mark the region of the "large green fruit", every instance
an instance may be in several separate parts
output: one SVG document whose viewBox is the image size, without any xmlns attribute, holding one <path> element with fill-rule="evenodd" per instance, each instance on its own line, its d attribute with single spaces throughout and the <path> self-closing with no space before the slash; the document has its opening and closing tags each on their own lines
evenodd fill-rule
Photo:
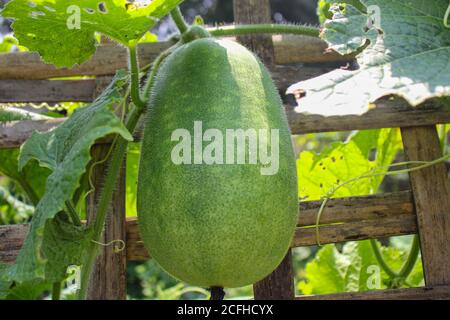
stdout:
<svg viewBox="0 0 450 320">
<path fill-rule="evenodd" d="M 207 38 L 193 41 L 179 48 L 163 63 L 156 80 L 146 118 L 140 165 L 137 200 L 140 230 L 145 245 L 154 259 L 170 274 L 193 285 L 204 286 L 240 287 L 261 280 L 276 268 L 286 253 L 292 240 L 298 212 L 297 183 L 295 161 L 290 135 L 280 98 L 267 70 L 251 52 L 236 42 Z M 257 132 L 258 143 L 267 140 L 272 161 L 265 161 L 258 152 L 265 151 L 259 144 L 257 150 L 247 145 L 234 151 L 245 150 L 245 164 L 231 164 L 232 154 L 226 150 L 226 142 L 238 144 L 237 140 L 226 139 L 227 128 L 248 130 L 249 140 L 255 141 L 251 132 Z M 201 143 L 202 133 L 215 137 Z M 189 137 L 181 133 L 190 133 Z"/>
</svg>

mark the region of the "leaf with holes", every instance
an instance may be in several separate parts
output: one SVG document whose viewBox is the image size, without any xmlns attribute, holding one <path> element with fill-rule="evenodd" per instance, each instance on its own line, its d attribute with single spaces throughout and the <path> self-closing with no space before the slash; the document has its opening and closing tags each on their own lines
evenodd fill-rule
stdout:
<svg viewBox="0 0 450 320">
<path fill-rule="evenodd" d="M 51 63 L 59 67 L 71 67 L 75 64 L 80 64 L 92 56 L 96 48 L 95 32 L 101 33 L 126 46 L 130 45 L 138 40 L 164 16 L 183 0 L 155 0 L 145 6 L 136 6 L 125 0 L 80 0 L 75 2 L 71 0 L 11 0 L 2 11 L 2 16 L 13 19 L 12 27 L 15 35 L 19 40 L 20 44 L 34 51 L 38 51 L 45 62 Z"/>
<path fill-rule="evenodd" d="M 348 114 L 361 114 L 367 111 L 376 100 L 386 95 L 398 95 L 405 98 L 413 107 L 431 98 L 450 95 L 450 30 L 444 26 L 443 20 L 448 4 L 448 0 L 425 1 L 421 0 L 398 1 L 384 0 L 361 0 L 368 10 L 367 14 L 348 4 L 343 11 L 340 6 L 334 6 L 334 18 L 325 22 L 322 36 L 329 44 L 330 48 L 344 54 L 362 50 L 357 57 L 359 68 L 355 70 L 336 70 L 316 78 L 300 82 L 288 88 L 287 93 L 298 97 L 297 112 L 320 114 L 326 116 Z"/>
<path fill-rule="evenodd" d="M 49 168 L 53 173 L 47 178 L 45 193 L 36 208 L 29 232 L 15 264 L 8 272 L 8 280 L 13 280 L 19 282 L 48 278 L 49 269 L 53 271 L 58 270 L 57 274 L 61 277 L 62 271 L 69 261 L 75 259 L 74 254 L 78 251 L 72 248 L 71 241 L 79 243 L 80 232 L 88 232 L 84 230 L 77 230 L 75 226 L 69 227 L 61 222 L 54 219 L 56 215 L 64 210 L 66 201 L 70 200 L 79 186 L 81 176 L 85 173 L 86 167 L 91 159 L 90 149 L 96 140 L 110 134 L 119 134 L 127 140 L 132 140 L 132 136 L 118 117 L 111 110 L 114 104 L 122 101 L 121 91 L 127 83 L 128 78 L 125 72 L 120 71 L 106 90 L 90 106 L 75 110 L 71 117 L 54 130 L 44 133 L 34 133 L 22 146 L 19 161 L 19 170 L 32 159 L 37 160 L 41 166 Z M 55 240 L 55 229 L 60 230 L 65 239 L 70 241 Z M 58 252 L 52 252 L 50 242 Z"/>
<path fill-rule="evenodd" d="M 297 161 L 297 170 L 299 182 L 299 197 L 303 199 L 316 200 L 326 195 L 332 188 L 345 181 L 365 174 L 372 170 L 383 168 L 391 164 L 401 147 L 401 142 L 398 129 L 381 129 L 375 130 L 359 131 L 354 134 L 345 142 L 335 142 L 319 154 L 311 151 L 303 151 Z M 372 178 L 361 179 L 340 188 L 335 192 L 334 197 L 339 197 L 363 195 L 371 194 L 376 192 L 383 178 L 383 175 L 371 177 Z"/>
</svg>

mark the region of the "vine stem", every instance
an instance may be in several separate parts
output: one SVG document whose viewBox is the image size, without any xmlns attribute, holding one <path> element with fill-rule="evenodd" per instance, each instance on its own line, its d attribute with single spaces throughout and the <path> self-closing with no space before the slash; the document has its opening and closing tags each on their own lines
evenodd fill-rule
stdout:
<svg viewBox="0 0 450 320">
<path fill-rule="evenodd" d="M 398 277 L 397 273 L 391 269 L 384 259 L 381 251 L 377 241 L 371 238 L 370 243 L 372 248 L 375 256 L 382 269 L 384 270 L 389 277 L 393 279 Z"/>
<path fill-rule="evenodd" d="M 211 293 L 210 298 L 210 300 L 223 300 L 225 296 L 225 293 L 223 287 L 214 286 L 210 288 Z"/>
<path fill-rule="evenodd" d="M 93 226 L 93 231 L 92 240 L 88 245 L 86 257 L 83 263 L 80 284 L 79 299 L 85 300 L 87 296 L 87 292 L 90 276 L 99 250 L 97 245 L 103 232 L 107 212 L 115 187 L 115 183 L 127 150 L 128 141 L 120 136 L 117 140 L 109 162 L 108 169 L 104 183 L 104 187 L 101 193 L 97 209 L 96 216 Z M 144 109 L 136 106 L 130 113 L 126 122 L 127 131 L 133 132 Z"/>
<path fill-rule="evenodd" d="M 412 271 L 414 267 L 418 257 L 420 250 L 420 245 L 419 236 L 416 234 L 413 239 L 411 246 L 411 247 L 407 260 L 403 266 L 399 273 L 399 277 L 402 278 L 406 279 Z"/>
<path fill-rule="evenodd" d="M 107 172 L 104 183 L 104 187 L 101 193 L 97 209 L 96 216 L 93 226 L 93 231 L 92 240 L 89 244 L 85 258 L 83 263 L 80 284 L 80 289 L 77 296 L 81 300 L 86 300 L 89 281 L 98 251 L 98 244 L 103 231 L 108 207 L 111 200 L 115 185 L 128 145 L 128 141 L 119 136 L 114 144 L 109 163 Z M 145 102 L 141 107 L 136 105 L 131 111 L 126 120 L 126 126 L 129 132 L 133 133 L 139 119 L 144 111 Z M 147 90 L 150 92 L 160 64 L 166 56 L 163 52 L 155 61 L 147 82 Z M 136 73 L 139 74 L 139 69 Z"/>
<path fill-rule="evenodd" d="M 155 60 L 153 63 L 152 68 L 143 89 L 142 99 L 145 101 L 148 101 L 150 97 L 152 87 L 153 87 L 156 77 L 157 71 L 158 73 L 159 68 L 166 57 L 172 53 L 178 46 L 174 45 L 161 53 Z"/>
<path fill-rule="evenodd" d="M 21 176 L 17 179 L 17 181 L 25 192 L 31 203 L 36 207 L 40 200 L 38 196 L 34 190 L 29 183 Z"/>
<path fill-rule="evenodd" d="M 431 161 L 408 161 L 392 164 L 386 167 L 382 167 L 382 169 L 386 170 L 389 168 L 400 166 L 413 164 L 417 166 L 411 168 L 392 171 L 385 171 L 370 173 L 366 173 L 359 176 L 350 179 L 345 181 L 334 187 L 329 190 L 326 195 L 323 199 L 316 218 L 316 222 L 315 226 L 316 230 L 316 241 L 319 246 L 320 244 L 320 238 L 319 231 L 320 219 L 326 207 L 326 204 L 330 198 L 334 195 L 337 190 L 344 186 L 348 184 L 365 178 L 369 178 L 382 175 L 387 176 L 395 175 L 403 173 L 407 173 L 423 169 L 434 165 L 442 162 L 450 158 L 450 154 L 443 155 L 444 156 Z"/>
<path fill-rule="evenodd" d="M 177 7 L 173 9 L 170 13 L 171 17 L 181 34 L 182 34 L 188 30 L 189 26 L 186 22 L 183 16 L 179 7 L 178 5 Z"/>
<path fill-rule="evenodd" d="M 131 90 L 130 94 L 133 102 L 138 108 L 144 108 L 145 102 L 141 98 L 140 93 L 139 72 L 137 52 L 137 49 L 135 44 L 128 46 L 129 56 L 129 66 L 131 82 Z"/>
<path fill-rule="evenodd" d="M 65 202 L 66 208 L 67 211 L 71 219 L 73 224 L 76 226 L 81 226 L 82 224 L 78 214 L 72 201 L 71 202 L 70 200 Z"/>
<path fill-rule="evenodd" d="M 314 37 L 319 37 L 320 33 L 320 29 L 315 27 L 298 25 L 290 24 L 250 24 L 248 25 L 237 25 L 209 28 L 205 29 L 212 35 L 217 37 L 230 36 L 242 35 L 249 34 L 259 34 L 263 33 L 278 34 L 291 34 L 304 35 Z"/>
<path fill-rule="evenodd" d="M 328 201 L 338 189 L 350 183 L 364 178 L 368 178 L 382 175 L 386 176 L 395 175 L 403 173 L 407 173 L 423 169 L 440 163 L 450 158 L 450 154 L 446 154 L 443 156 L 431 161 L 409 161 L 393 164 L 386 167 L 389 168 L 404 165 L 416 164 L 416 167 L 392 171 L 386 171 L 364 174 L 358 177 L 353 178 L 343 182 L 330 190 L 324 198 L 320 207 L 316 220 L 316 242 L 320 245 L 319 225 L 321 216 Z M 406 282 L 406 279 L 412 271 L 417 260 L 420 250 L 419 237 L 415 234 L 407 260 L 398 273 L 392 270 L 385 261 L 377 242 L 373 238 L 370 241 L 373 251 L 378 262 L 384 271 L 388 274 L 391 279 L 399 279 Z"/>
<path fill-rule="evenodd" d="M 61 282 L 54 282 L 52 288 L 52 300 L 60 300 L 61 292 Z"/>
</svg>

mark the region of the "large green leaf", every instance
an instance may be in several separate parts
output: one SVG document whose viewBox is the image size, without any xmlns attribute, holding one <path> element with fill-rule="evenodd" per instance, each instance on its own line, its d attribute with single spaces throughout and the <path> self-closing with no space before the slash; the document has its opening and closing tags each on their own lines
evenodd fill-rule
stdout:
<svg viewBox="0 0 450 320">
<path fill-rule="evenodd" d="M 25 183 L 29 185 L 39 198 L 43 195 L 45 188 L 45 182 L 49 174 L 49 169 L 40 167 L 36 162 L 29 162 L 20 172 L 18 166 L 19 148 L 14 149 L 0 149 L 0 173 L 14 180 L 23 188 Z M 39 120 L 48 119 L 48 117 L 14 108 L 10 108 L 0 107 L 0 123 L 4 122 L 24 120 Z"/>
<path fill-rule="evenodd" d="M 322 24 L 328 19 L 332 19 L 333 15 L 332 11 L 330 10 L 332 5 L 336 3 L 336 1 L 330 0 L 319 0 L 318 3 L 317 12 L 319 19 L 320 23 Z M 342 0 L 337 3 L 344 9 L 347 4 L 349 4 L 358 9 L 365 12 L 365 7 L 361 4 L 360 0 Z"/>
<path fill-rule="evenodd" d="M 96 46 L 95 32 L 99 32 L 113 39 L 126 46 L 138 40 L 165 15 L 183 0 L 154 0 L 148 6 L 136 7 L 126 0 L 80 0 L 75 2 L 71 0 L 13 0 L 7 4 L 2 12 L 3 16 L 14 20 L 12 25 L 15 35 L 21 44 L 34 51 L 38 51 L 44 61 L 60 67 L 70 67 L 76 64 L 80 64 L 85 61 L 95 52 Z"/>
<path fill-rule="evenodd" d="M 81 226 L 76 226 L 69 222 L 66 216 L 62 212 L 53 219 L 48 219 L 45 228 L 45 232 L 42 244 L 42 250 L 43 254 L 47 260 L 45 280 L 51 283 L 60 281 L 66 277 L 67 266 L 72 265 L 81 265 L 85 250 L 91 239 L 91 233 L 92 229 Z"/>
<path fill-rule="evenodd" d="M 305 279 L 299 282 L 298 287 L 303 294 L 325 294 L 343 292 L 358 292 L 379 289 L 385 289 L 391 286 L 389 277 L 378 264 L 377 260 L 372 250 L 369 239 L 364 241 L 350 242 L 345 244 L 340 253 L 334 244 L 326 245 L 319 250 L 314 259 L 307 263 L 305 270 Z M 408 255 L 407 250 L 402 250 L 396 247 L 381 247 L 382 253 L 385 259 L 394 270 L 399 270 L 406 260 Z M 410 285 L 417 286 L 423 284 L 423 276 L 421 259 L 418 259 L 413 270 L 406 280 Z"/>
<path fill-rule="evenodd" d="M 334 7 L 335 13 L 333 19 L 325 22 L 322 36 L 329 44 L 330 48 L 344 54 L 357 51 L 368 45 L 357 57 L 359 68 L 352 71 L 340 69 L 315 78 L 292 85 L 287 92 L 294 94 L 303 91 L 307 95 L 298 99 L 298 111 L 324 115 L 361 114 L 367 111 L 372 103 L 383 96 L 392 95 L 399 95 L 415 106 L 430 98 L 450 95 L 450 30 L 444 26 L 443 18 L 448 6 L 448 0 L 425 1 L 421 0 L 398 1 L 386 0 L 360 0 L 367 7 L 372 6 L 369 14 L 365 13 L 348 4 L 343 12 L 338 5 Z"/>
<path fill-rule="evenodd" d="M 84 229 L 80 230 L 73 226 L 68 226 L 61 221 L 54 219 L 56 215 L 64 210 L 66 201 L 71 200 L 80 183 L 80 178 L 84 173 L 91 158 L 90 149 L 96 140 L 107 135 L 116 133 L 128 140 L 132 140 L 132 136 L 120 120 L 111 109 L 114 104 L 122 100 L 121 90 L 127 82 L 126 72 L 119 72 L 110 85 L 98 99 L 90 106 L 75 110 L 71 117 L 54 130 L 44 133 L 34 133 L 25 143 L 22 147 L 19 162 L 20 169 L 29 161 L 35 159 L 43 166 L 49 168 L 52 172 L 47 180 L 45 193 L 36 208 L 29 233 L 19 254 L 15 265 L 9 269 L 7 279 L 19 282 L 29 281 L 37 279 L 44 279 L 49 276 L 50 271 L 57 271 L 58 276 L 66 266 L 68 261 L 77 260 L 73 243 L 79 244 L 82 232 L 87 236 L 88 231 Z M 57 229 L 62 232 L 57 235 L 53 232 Z M 79 246 L 77 254 L 84 251 Z M 58 252 L 50 250 L 54 247 Z"/>
<path fill-rule="evenodd" d="M 335 142 L 325 149 L 320 154 L 310 151 L 305 151 L 301 153 L 297 163 L 297 168 L 299 183 L 299 197 L 305 199 L 312 200 L 316 200 L 326 195 L 329 190 L 341 183 L 347 180 L 358 177 L 371 171 L 385 167 L 391 164 L 401 147 L 401 142 L 398 129 L 381 129 L 379 130 L 369 130 L 356 132 L 350 136 L 346 142 Z M 335 192 L 334 197 L 340 197 L 372 194 L 376 192 L 383 178 L 383 174 L 369 178 L 362 179 L 346 185 L 340 188 Z"/>
<path fill-rule="evenodd" d="M 307 281 L 302 281 L 297 285 L 303 294 L 322 294 L 334 292 L 341 292 L 345 291 L 345 275 L 350 262 L 345 256 L 341 255 L 334 245 L 326 245 L 319 251 L 317 253 L 314 259 L 306 265 L 305 272 Z"/>
</svg>

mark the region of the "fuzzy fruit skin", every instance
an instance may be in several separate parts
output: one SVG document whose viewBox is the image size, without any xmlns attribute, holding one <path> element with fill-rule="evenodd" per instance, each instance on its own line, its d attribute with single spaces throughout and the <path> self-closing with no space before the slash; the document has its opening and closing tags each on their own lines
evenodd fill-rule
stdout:
<svg viewBox="0 0 450 320">
<path fill-rule="evenodd" d="M 206 38 L 193 41 L 179 48 L 165 60 L 158 73 L 146 117 L 139 173 L 137 200 L 140 231 L 145 245 L 154 259 L 171 275 L 193 285 L 202 286 L 238 287 L 254 283 L 265 277 L 277 267 L 285 255 L 291 243 L 297 220 L 298 211 L 297 182 L 295 160 L 290 134 L 280 98 L 267 70 L 252 53 L 242 46 L 232 41 Z M 193 134 L 193 121 L 203 121 L 203 129 L 216 128 L 225 133 L 225 129 L 279 129 L 279 169 L 276 175 L 261 175 L 260 164 L 208 165 L 175 165 L 171 160 L 171 150 L 179 142 L 171 140 L 172 132 L 179 128 L 186 128 Z"/>
</svg>

